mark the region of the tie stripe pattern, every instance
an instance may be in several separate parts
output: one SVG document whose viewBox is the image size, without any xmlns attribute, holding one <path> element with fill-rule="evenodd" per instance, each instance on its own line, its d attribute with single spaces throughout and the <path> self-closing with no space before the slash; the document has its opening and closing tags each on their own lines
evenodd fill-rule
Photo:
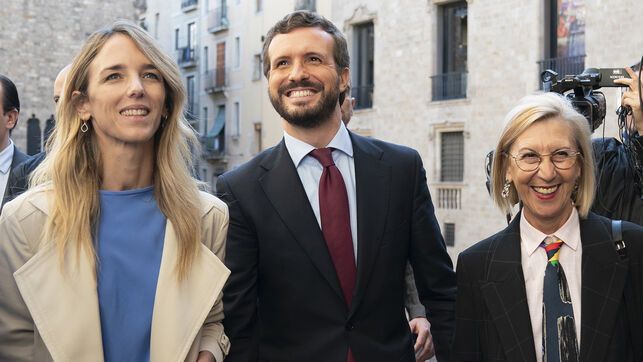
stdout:
<svg viewBox="0 0 643 362">
<path fill-rule="evenodd" d="M 579 358 L 578 344 L 571 297 L 564 271 L 559 262 L 560 251 L 563 241 L 554 236 L 548 236 L 541 244 L 547 254 L 548 260 L 545 272 L 543 295 L 543 322 L 542 326 L 543 334 L 543 361 L 550 362 L 576 362 Z"/>
</svg>

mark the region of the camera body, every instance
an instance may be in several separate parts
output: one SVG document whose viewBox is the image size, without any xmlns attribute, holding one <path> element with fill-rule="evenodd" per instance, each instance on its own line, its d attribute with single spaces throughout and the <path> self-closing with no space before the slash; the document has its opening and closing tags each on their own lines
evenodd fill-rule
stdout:
<svg viewBox="0 0 643 362">
<path fill-rule="evenodd" d="M 622 87 L 622 85 L 615 84 L 613 80 L 630 77 L 624 68 L 589 68 L 577 75 L 566 75 L 558 80 L 558 74 L 552 70 L 546 70 L 541 73 L 541 81 L 543 86 L 543 90 L 547 92 L 554 92 L 565 95 L 569 99 L 576 110 L 586 118 L 592 132 L 596 129 L 603 123 L 606 113 L 606 103 L 604 94 L 596 90 L 605 87 Z M 570 90 L 574 91 L 566 94 Z"/>
</svg>

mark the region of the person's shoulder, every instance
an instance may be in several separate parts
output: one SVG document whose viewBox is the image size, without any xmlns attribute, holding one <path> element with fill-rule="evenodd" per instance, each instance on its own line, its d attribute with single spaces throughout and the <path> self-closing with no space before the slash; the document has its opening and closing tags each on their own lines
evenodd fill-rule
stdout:
<svg viewBox="0 0 643 362">
<path fill-rule="evenodd" d="M 201 202 L 202 208 L 202 214 L 205 215 L 211 214 L 215 214 L 221 217 L 227 218 L 228 214 L 228 208 L 226 204 L 220 199 L 214 195 L 210 193 L 203 191 L 199 191 L 199 197 Z"/>
<path fill-rule="evenodd" d="M 52 192 L 51 185 L 41 185 L 33 188 L 20 195 L 3 206 L 2 211 L 2 215 L 7 218 L 14 218 L 20 221 L 24 220 L 30 216 L 35 214 L 45 216 L 48 212 L 49 199 Z"/>
<path fill-rule="evenodd" d="M 221 177 L 227 180 L 231 180 L 242 181 L 252 175 L 259 173 L 261 169 L 261 165 L 268 160 L 274 157 L 280 146 L 278 145 L 267 149 L 261 152 L 246 162 L 224 173 Z"/>
<path fill-rule="evenodd" d="M 495 251 L 498 247 L 498 243 L 507 242 L 507 239 L 512 239 L 510 238 L 515 237 L 519 239 L 519 235 L 513 235 L 513 232 L 508 228 L 506 228 L 482 240 L 477 242 L 466 249 L 459 254 L 463 258 L 474 258 L 481 255 L 486 255 Z"/>
<path fill-rule="evenodd" d="M 398 154 L 410 156 L 414 156 L 418 154 L 416 150 L 410 147 L 390 142 L 375 138 L 363 136 L 356 133 L 351 132 L 352 140 L 360 145 L 370 145 L 377 148 L 381 149 L 383 151 Z"/>
</svg>

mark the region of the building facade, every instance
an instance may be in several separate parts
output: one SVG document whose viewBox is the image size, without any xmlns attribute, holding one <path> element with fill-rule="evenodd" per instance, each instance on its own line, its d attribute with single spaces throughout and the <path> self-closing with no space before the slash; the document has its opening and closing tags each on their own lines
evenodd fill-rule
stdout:
<svg viewBox="0 0 643 362">
<path fill-rule="evenodd" d="M 61 0 L 57 1 L 35 0 L 0 0 L 0 73 L 9 77 L 17 86 L 21 103 L 21 109 L 19 121 L 11 136 L 18 147 L 23 151 L 27 151 L 27 127 L 29 123 L 31 140 L 29 149 L 33 152 L 40 150 L 42 135 L 47 119 L 52 118 L 54 113 L 53 90 L 53 83 L 59 71 L 67 64 L 71 62 L 89 34 L 101 27 L 109 24 L 118 19 L 136 20 L 141 1 L 127 0 L 100 1 L 96 0 Z"/>
<path fill-rule="evenodd" d="M 460 251 L 506 226 L 505 216 L 494 207 L 486 189 L 485 155 L 493 149 L 503 127 L 505 114 L 524 96 L 540 89 L 540 71 L 550 67 L 562 74 L 578 74 L 586 67 L 622 67 L 638 62 L 643 52 L 643 38 L 630 36 L 643 32 L 643 25 L 631 9 L 640 8 L 639 0 L 569 0 L 523 1 L 429 0 L 373 1 L 347 0 L 332 2 L 332 19 L 347 35 L 351 49 L 352 84 L 358 105 L 350 125 L 353 131 L 416 148 L 423 158 L 438 220 L 454 261 Z M 603 88 L 607 102 L 606 136 L 617 135 L 615 110 L 620 102 L 620 90 Z M 601 127 L 595 135 L 603 135 Z"/>
<path fill-rule="evenodd" d="M 189 121 L 199 134 L 202 150 L 197 159 L 197 175 L 215 191 L 217 176 L 248 160 L 260 151 L 277 143 L 282 135 L 280 120 L 269 101 L 267 93 L 267 82 L 263 74 L 261 54 L 264 36 L 270 27 L 280 18 L 296 9 L 307 9 L 330 14 L 330 1 L 286 0 L 277 2 L 258 0 L 148 0 L 138 20 L 161 44 L 169 54 L 175 54 L 188 95 Z"/>
</svg>

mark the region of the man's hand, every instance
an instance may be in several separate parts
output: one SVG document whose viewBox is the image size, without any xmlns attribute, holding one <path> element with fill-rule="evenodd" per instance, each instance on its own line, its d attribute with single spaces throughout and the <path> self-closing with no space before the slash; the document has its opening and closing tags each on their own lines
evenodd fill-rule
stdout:
<svg viewBox="0 0 643 362">
<path fill-rule="evenodd" d="M 215 359 L 214 355 L 209 351 L 200 351 L 197 360 L 197 362 L 219 362 L 215 360 Z"/>
<path fill-rule="evenodd" d="M 430 330 L 430 323 L 426 318 L 418 317 L 409 321 L 409 326 L 412 333 L 418 335 L 414 347 L 416 362 L 423 362 L 435 355 L 434 347 L 432 337 Z"/>
<path fill-rule="evenodd" d="M 614 83 L 620 84 L 629 87 L 623 94 L 621 100 L 622 106 L 629 106 L 632 111 L 632 115 L 634 119 L 636 129 L 638 130 L 639 135 L 643 135 L 643 109 L 641 108 L 639 90 L 639 83 L 638 74 L 629 67 L 624 69 L 626 69 L 631 79 L 623 78 L 615 80 Z"/>
</svg>

